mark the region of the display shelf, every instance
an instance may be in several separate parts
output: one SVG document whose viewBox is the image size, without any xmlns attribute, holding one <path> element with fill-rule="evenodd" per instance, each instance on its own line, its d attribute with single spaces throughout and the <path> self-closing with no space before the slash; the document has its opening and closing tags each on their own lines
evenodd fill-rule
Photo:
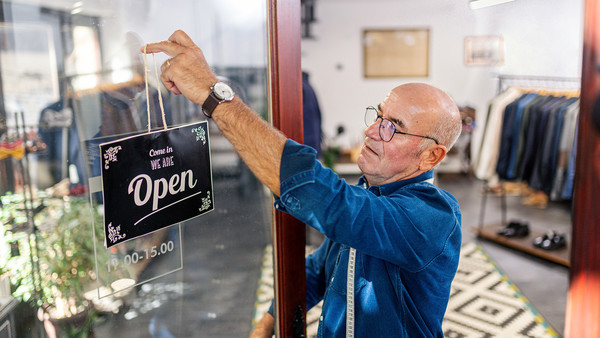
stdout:
<svg viewBox="0 0 600 338">
<path fill-rule="evenodd" d="M 503 245 L 538 257 L 570 268 L 570 240 L 567 239 L 567 245 L 563 248 L 555 250 L 545 250 L 534 246 L 533 242 L 536 237 L 543 236 L 545 232 L 534 229 L 530 229 L 530 233 L 528 236 L 519 238 L 510 238 L 496 234 L 498 230 L 504 227 L 500 224 L 494 224 L 490 225 L 473 228 L 473 231 L 480 237 Z"/>
</svg>

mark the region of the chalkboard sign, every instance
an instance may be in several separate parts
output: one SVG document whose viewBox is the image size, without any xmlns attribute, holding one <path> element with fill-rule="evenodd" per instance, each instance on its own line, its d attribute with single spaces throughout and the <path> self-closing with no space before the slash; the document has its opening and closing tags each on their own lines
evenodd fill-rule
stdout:
<svg viewBox="0 0 600 338">
<path fill-rule="evenodd" d="M 107 247 L 135 238 L 200 215 L 213 210 L 213 192 L 208 129 L 208 122 L 203 122 L 135 136 L 100 144 L 102 188 L 104 207 L 104 228 Z"/>
</svg>

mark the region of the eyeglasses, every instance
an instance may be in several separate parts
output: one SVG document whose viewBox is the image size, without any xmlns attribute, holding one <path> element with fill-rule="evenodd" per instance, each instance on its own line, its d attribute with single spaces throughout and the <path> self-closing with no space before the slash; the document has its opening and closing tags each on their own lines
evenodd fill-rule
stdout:
<svg viewBox="0 0 600 338">
<path fill-rule="evenodd" d="M 429 139 L 434 141 L 438 146 L 439 144 L 438 140 L 432 137 L 408 133 L 397 131 L 395 126 L 392 121 L 382 117 L 378 112 L 378 109 L 372 106 L 367 107 L 365 112 L 364 121 L 367 126 L 368 127 L 377 122 L 377 120 L 381 120 L 378 129 L 380 138 L 386 142 L 390 142 L 394 135 L 395 134 L 399 134 L 419 137 Z"/>
</svg>

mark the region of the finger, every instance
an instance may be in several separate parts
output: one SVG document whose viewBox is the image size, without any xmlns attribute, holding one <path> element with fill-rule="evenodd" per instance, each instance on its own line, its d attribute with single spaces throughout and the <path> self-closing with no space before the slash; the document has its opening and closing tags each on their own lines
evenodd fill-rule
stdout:
<svg viewBox="0 0 600 338">
<path fill-rule="evenodd" d="M 167 71 L 173 64 L 175 61 L 174 57 L 169 59 L 167 59 L 160 67 L 161 73 L 163 73 Z"/>
<path fill-rule="evenodd" d="M 174 82 L 169 79 L 168 75 L 167 75 L 163 72 L 161 75 L 161 80 L 167 89 L 172 92 L 172 93 L 177 95 L 182 94 L 178 87 L 176 86 Z"/>
<path fill-rule="evenodd" d="M 196 47 L 193 41 L 186 33 L 181 30 L 177 30 L 170 36 L 168 40 L 154 43 L 150 43 L 146 45 L 146 53 L 150 53 L 163 52 L 172 57 L 180 53 L 187 47 Z M 144 47 L 142 47 L 140 51 L 144 52 Z"/>
<path fill-rule="evenodd" d="M 178 89 L 176 85 L 175 85 L 171 82 L 163 82 L 169 91 L 176 95 L 178 95 L 182 94 L 180 90 Z"/>
<path fill-rule="evenodd" d="M 150 43 L 142 47 L 141 48 L 141 52 L 144 53 L 144 49 L 146 53 L 155 53 L 162 52 L 166 54 L 171 57 L 175 56 L 181 53 L 186 48 L 176 43 L 169 41 L 159 41 L 161 42 Z"/>
<path fill-rule="evenodd" d="M 192 39 L 185 32 L 181 30 L 177 30 L 169 37 L 168 41 L 171 41 L 185 47 L 194 47 L 196 46 Z"/>
<path fill-rule="evenodd" d="M 181 95 L 182 93 L 177 86 L 173 84 L 173 86 L 169 89 L 173 94 L 177 95 Z"/>
</svg>

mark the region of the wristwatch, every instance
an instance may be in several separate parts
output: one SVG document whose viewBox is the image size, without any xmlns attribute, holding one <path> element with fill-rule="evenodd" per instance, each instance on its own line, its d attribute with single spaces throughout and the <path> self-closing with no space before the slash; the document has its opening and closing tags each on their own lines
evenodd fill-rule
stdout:
<svg viewBox="0 0 600 338">
<path fill-rule="evenodd" d="M 213 112 L 219 104 L 229 101 L 233 100 L 235 95 L 233 91 L 230 86 L 223 82 L 216 82 L 211 86 L 209 95 L 202 105 L 202 110 L 205 116 L 211 118 Z"/>
</svg>

